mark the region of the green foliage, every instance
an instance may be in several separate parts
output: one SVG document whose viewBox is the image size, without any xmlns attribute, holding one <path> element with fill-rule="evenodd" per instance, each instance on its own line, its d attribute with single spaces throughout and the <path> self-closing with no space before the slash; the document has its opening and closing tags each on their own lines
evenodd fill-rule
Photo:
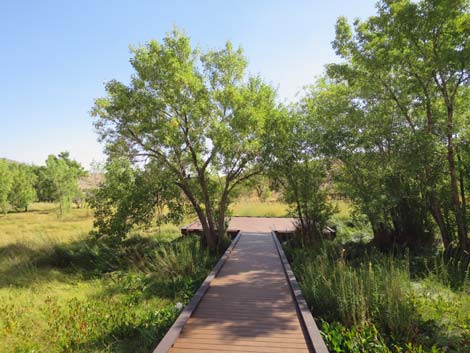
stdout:
<svg viewBox="0 0 470 353">
<path fill-rule="evenodd" d="M 315 239 L 321 239 L 324 228 L 334 209 L 328 201 L 327 194 L 327 182 L 326 173 L 328 162 L 321 153 L 319 149 L 319 132 L 312 128 L 311 116 L 301 108 L 298 110 L 284 111 L 269 117 L 269 129 L 264 137 L 264 143 L 265 163 L 270 175 L 280 187 L 284 201 L 290 205 L 291 213 L 299 219 L 299 229 L 305 242 Z"/>
<path fill-rule="evenodd" d="M 435 352 L 445 350 L 453 352 L 467 352 L 465 343 L 469 333 L 470 318 L 467 314 L 470 303 L 468 293 L 470 281 L 465 263 L 462 259 L 458 265 L 445 254 L 430 254 L 420 256 L 406 254 L 383 254 L 364 244 L 358 243 L 338 243 L 324 242 L 321 247 L 298 248 L 286 247 L 293 269 L 299 281 L 304 295 L 314 315 L 325 321 L 321 325 L 326 343 L 333 352 Z"/>
<path fill-rule="evenodd" d="M 164 335 L 179 313 L 178 303 L 186 304 L 214 264 L 217 258 L 201 247 L 198 239 L 194 237 L 181 238 L 169 243 L 156 238 L 132 237 L 122 242 L 118 248 L 94 238 L 87 238 L 67 244 L 52 244 L 48 247 L 28 249 L 27 245 L 2 248 L 0 267 L 2 278 L 0 293 L 0 351 L 8 353 L 19 352 L 150 352 Z M 69 285 L 62 293 L 59 288 Z M 24 302 L 17 299 L 25 297 Z M 7 276 L 14 271 L 14 276 Z"/>
<path fill-rule="evenodd" d="M 53 303 L 49 304 L 50 318 L 50 334 L 60 352 L 85 352 L 110 345 L 125 346 L 135 345 L 135 352 L 145 352 L 151 350 L 156 342 L 162 338 L 179 313 L 173 304 L 156 310 L 146 306 L 129 305 L 126 298 L 120 300 L 102 301 L 96 301 L 72 299 L 64 305 Z"/>
<path fill-rule="evenodd" d="M 74 197 L 79 193 L 78 182 L 78 178 L 85 175 L 86 173 L 81 165 L 77 162 L 70 159 L 68 152 L 61 152 L 58 156 L 50 155 L 46 161 L 45 169 L 42 169 L 43 177 L 52 192 L 51 196 L 54 201 L 59 203 L 59 215 L 61 216 L 70 209 Z"/>
<path fill-rule="evenodd" d="M 96 100 L 92 113 L 97 118 L 95 124 L 101 139 L 107 142 L 107 151 L 111 158 L 118 156 L 127 156 L 137 164 L 150 161 L 154 162 L 154 167 L 164 170 L 169 181 L 173 182 L 184 195 L 201 222 L 207 243 L 212 250 L 216 249 L 225 231 L 225 215 L 233 188 L 259 171 L 260 144 L 259 137 L 265 129 L 265 119 L 274 109 L 274 90 L 257 77 L 246 77 L 246 61 L 240 49 L 234 49 L 229 41 L 223 49 L 203 52 L 192 48 L 189 37 L 175 29 L 160 42 L 153 40 L 143 46 L 132 49 L 133 55 L 131 62 L 135 72 L 129 85 L 112 80 L 106 86 L 107 96 Z"/>
<path fill-rule="evenodd" d="M 406 287 L 410 283 L 409 272 L 404 263 L 395 259 L 377 256 L 372 256 L 368 262 L 365 258 L 357 265 L 353 267 L 347 264 L 344 258 L 348 254 L 340 253 L 341 249 L 331 248 L 323 248 L 319 254 L 313 255 L 311 251 L 305 250 L 298 250 L 290 255 L 293 257 L 293 265 L 301 275 L 300 281 L 306 284 L 303 288 L 303 293 L 317 314 L 329 321 L 338 320 L 349 326 L 360 325 L 370 322 L 378 323 L 382 332 L 388 332 L 394 336 L 400 336 L 406 339 L 411 338 L 416 331 L 417 318 L 415 309 L 409 297 L 409 291 Z"/>
<path fill-rule="evenodd" d="M 265 175 L 256 175 L 249 179 L 239 187 L 237 191 L 242 194 L 247 195 L 254 191 L 260 202 L 265 202 L 271 197 L 272 193 L 272 185 L 273 181 Z"/>
<path fill-rule="evenodd" d="M 423 353 L 427 352 L 434 353 L 440 352 L 437 348 L 433 347 L 429 350 L 424 349 L 422 345 L 416 345 L 412 343 L 406 343 L 402 345 L 393 345 L 389 349 L 389 346 L 373 324 L 361 326 L 357 326 L 350 328 L 344 326 L 337 322 L 329 323 L 322 320 L 321 327 L 322 335 L 331 352 L 364 353 L 399 353 L 403 352 L 410 353 Z"/>
<path fill-rule="evenodd" d="M 8 197 L 10 193 L 12 187 L 13 181 L 13 177 L 8 163 L 4 160 L 0 158 L 0 209 L 5 215 L 8 211 Z"/>
<path fill-rule="evenodd" d="M 29 204 L 36 200 L 36 192 L 34 186 L 37 178 L 32 168 L 32 167 L 20 164 L 16 165 L 12 165 L 11 169 L 13 176 L 13 181 L 12 188 L 9 195 L 9 204 L 17 210 L 22 209 L 27 210 Z"/>
<path fill-rule="evenodd" d="M 383 0 L 377 4 L 378 13 L 364 21 L 355 21 L 352 29 L 344 17 L 338 19 L 333 47 L 344 62 L 328 65 L 328 76 L 333 81 L 313 89 L 312 98 L 319 122 L 325 132 L 324 145 L 333 156 L 341 161 L 338 178 L 353 201 L 369 217 L 377 243 L 388 247 L 393 242 L 405 244 L 429 243 L 430 235 L 437 227 L 446 248 L 456 239 L 462 249 L 466 248 L 469 224 L 466 197 L 469 181 L 466 171 L 464 151 L 468 151 L 467 128 L 469 115 L 467 102 L 469 79 L 467 68 L 470 62 L 469 48 L 470 22 L 468 1 L 462 0 L 415 1 L 403 0 L 391 2 Z"/>
<path fill-rule="evenodd" d="M 89 201 L 94 210 L 95 220 L 94 225 L 97 229 L 97 236 L 110 236 L 122 240 L 134 226 L 143 225 L 150 225 L 154 220 L 159 224 L 166 222 L 180 223 L 185 210 L 179 191 L 164 169 L 156 167 L 153 163 L 147 164 L 144 169 L 133 168 L 130 162 L 126 159 L 120 158 L 109 162 L 106 166 L 105 179 L 100 188 L 94 192 Z"/>
</svg>

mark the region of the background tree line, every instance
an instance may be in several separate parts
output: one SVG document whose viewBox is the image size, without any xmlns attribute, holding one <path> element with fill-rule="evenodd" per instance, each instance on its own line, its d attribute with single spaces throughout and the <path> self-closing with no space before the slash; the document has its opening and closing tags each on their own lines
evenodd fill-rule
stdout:
<svg viewBox="0 0 470 353">
<path fill-rule="evenodd" d="M 16 211 L 22 210 L 27 211 L 30 204 L 35 201 L 44 202 L 55 202 L 59 204 L 58 212 L 60 216 L 69 209 L 74 201 L 79 203 L 85 198 L 78 184 L 79 178 L 87 175 L 83 167 L 76 161 L 71 159 L 68 152 L 62 152 L 56 156 L 50 155 L 43 166 L 28 165 L 11 161 L 0 159 L 0 203 L 1 211 L 5 214 L 12 209 Z"/>
</svg>

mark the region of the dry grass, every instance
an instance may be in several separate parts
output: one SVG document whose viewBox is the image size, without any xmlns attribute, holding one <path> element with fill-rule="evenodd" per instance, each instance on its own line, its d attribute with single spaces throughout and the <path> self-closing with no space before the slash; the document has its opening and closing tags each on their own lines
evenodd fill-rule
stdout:
<svg viewBox="0 0 470 353">
<path fill-rule="evenodd" d="M 65 243 L 79 239 L 88 233 L 92 228 L 93 219 L 91 210 L 87 209 L 73 209 L 61 218 L 57 217 L 56 207 L 54 204 L 42 203 L 34 203 L 28 212 L 9 213 L 7 216 L 0 216 L 0 247 L 15 243 L 35 243 L 39 245 L 42 243 Z"/>
</svg>

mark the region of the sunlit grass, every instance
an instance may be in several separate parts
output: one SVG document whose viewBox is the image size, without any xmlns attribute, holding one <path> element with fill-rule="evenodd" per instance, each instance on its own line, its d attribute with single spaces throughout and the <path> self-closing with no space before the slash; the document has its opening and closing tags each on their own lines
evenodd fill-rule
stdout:
<svg viewBox="0 0 470 353">
<path fill-rule="evenodd" d="M 230 209 L 233 216 L 272 217 L 284 217 L 288 216 L 288 209 L 287 205 L 279 201 L 275 200 L 271 200 L 264 202 L 261 201 L 257 198 L 243 198 L 232 204 Z"/>
<path fill-rule="evenodd" d="M 101 248 L 90 240 L 89 232 L 93 226 L 93 212 L 89 209 L 73 209 L 61 218 L 57 216 L 55 204 L 37 203 L 31 206 L 28 212 L 11 213 L 0 217 L 0 353 L 97 352 L 149 352 L 164 333 L 175 316 L 174 301 L 185 301 L 212 266 L 210 261 L 202 257 L 189 258 L 183 250 L 192 245 L 184 243 L 192 239 L 185 239 L 172 255 L 176 259 L 180 251 L 186 262 L 197 274 L 177 274 L 181 283 L 150 274 L 155 273 L 155 265 L 148 262 L 157 252 L 155 247 L 180 237 L 180 225 L 166 225 L 134 230 L 126 252 L 115 253 L 112 249 Z M 203 260 L 207 262 L 198 264 L 193 262 Z M 152 289 L 146 289 L 152 283 Z M 170 281 L 170 286 L 164 281 Z"/>
<path fill-rule="evenodd" d="M 0 216 L 0 247 L 13 243 L 21 242 L 22 243 L 38 243 L 36 244 L 55 242 L 66 243 L 80 238 L 87 234 L 92 228 L 93 218 L 91 209 L 73 209 L 62 217 L 58 218 L 55 204 L 39 203 L 34 203 L 28 212 L 24 212 L 10 213 L 5 216 Z"/>
</svg>

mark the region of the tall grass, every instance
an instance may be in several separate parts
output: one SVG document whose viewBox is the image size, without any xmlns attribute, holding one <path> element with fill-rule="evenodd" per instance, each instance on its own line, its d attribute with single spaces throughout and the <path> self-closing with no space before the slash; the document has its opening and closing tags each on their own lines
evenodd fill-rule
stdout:
<svg viewBox="0 0 470 353">
<path fill-rule="evenodd" d="M 242 198 L 230 206 L 231 213 L 235 216 L 264 217 L 284 217 L 288 216 L 288 206 L 280 201 L 275 200 L 271 200 L 263 202 L 256 198 Z"/>
<path fill-rule="evenodd" d="M 321 326 L 326 340 L 332 352 L 425 352 L 429 351 L 470 352 L 470 291 L 470 284 L 467 259 L 449 258 L 447 253 L 423 259 L 407 253 L 396 254 L 379 252 L 367 246 L 356 243 L 325 242 L 314 248 L 299 248 L 287 244 L 286 249 L 307 301 L 315 317 L 321 319 Z M 416 267 L 417 262 L 425 263 Z"/>
<path fill-rule="evenodd" d="M 334 247 L 323 247 L 319 252 L 313 253 L 303 249 L 298 249 L 291 251 L 294 269 L 299 275 L 304 295 L 316 314 L 329 321 L 339 321 L 348 326 L 361 325 L 372 323 L 378 324 L 381 330 L 396 336 L 400 335 L 409 338 L 416 330 L 416 315 L 414 306 L 410 299 L 410 280 L 409 271 L 406 261 L 400 261 L 391 257 L 372 255 L 363 262 L 353 266 L 347 263 L 342 251 Z"/>
</svg>

